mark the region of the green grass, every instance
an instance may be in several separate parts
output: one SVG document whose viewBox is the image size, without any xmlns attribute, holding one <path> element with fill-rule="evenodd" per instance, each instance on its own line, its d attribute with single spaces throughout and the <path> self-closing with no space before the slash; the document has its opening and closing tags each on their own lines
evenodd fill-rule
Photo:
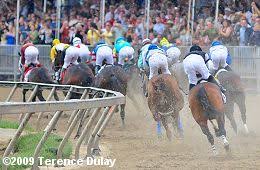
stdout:
<svg viewBox="0 0 260 170">
<path fill-rule="evenodd" d="M 19 125 L 19 123 L 17 122 L 13 122 L 5 120 L 0 120 L 0 128 L 11 129 L 18 129 Z M 31 131 L 32 133 L 33 129 L 33 128 L 27 125 L 25 127 L 26 132 L 27 131 Z"/>
<path fill-rule="evenodd" d="M 43 134 L 43 132 L 39 132 L 41 133 L 36 133 L 23 136 L 19 139 L 15 146 L 15 153 L 11 156 L 18 157 L 32 157 L 34 153 L 35 149 Z M 51 134 L 48 139 L 45 143 L 41 150 L 40 155 L 40 157 L 44 157 L 44 159 L 56 159 L 56 152 L 59 145 L 62 139 L 59 135 Z M 63 150 L 63 158 L 69 158 L 72 152 L 72 145 L 69 141 L 65 146 Z M 21 166 L 15 165 L 17 166 L 9 166 L 8 170 L 15 170 L 24 169 L 29 167 L 31 166 L 19 165 Z M 1 169 L 2 166 L 0 165 L 0 169 Z M 2 160 L 1 163 L 2 165 Z"/>
</svg>

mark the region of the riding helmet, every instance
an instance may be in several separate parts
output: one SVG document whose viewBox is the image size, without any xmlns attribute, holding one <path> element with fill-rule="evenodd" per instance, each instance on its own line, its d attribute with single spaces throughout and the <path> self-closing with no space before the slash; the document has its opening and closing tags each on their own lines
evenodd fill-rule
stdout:
<svg viewBox="0 0 260 170">
<path fill-rule="evenodd" d="M 213 41 L 211 45 L 213 48 L 213 46 L 222 45 L 221 42 L 217 41 Z"/>
<path fill-rule="evenodd" d="M 190 47 L 190 52 L 197 51 L 202 51 L 201 47 L 197 45 L 192 45 L 191 49 Z"/>
</svg>

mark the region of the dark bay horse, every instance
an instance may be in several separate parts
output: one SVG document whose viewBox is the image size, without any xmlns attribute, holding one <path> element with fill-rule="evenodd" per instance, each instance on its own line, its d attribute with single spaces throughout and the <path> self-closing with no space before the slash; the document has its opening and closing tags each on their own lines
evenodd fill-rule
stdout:
<svg viewBox="0 0 260 170">
<path fill-rule="evenodd" d="M 54 83 L 49 72 L 45 67 L 41 66 L 42 67 L 32 67 L 28 69 L 30 69 L 27 74 L 28 78 L 27 82 L 43 83 L 50 84 L 54 84 Z M 35 101 L 37 96 L 40 101 L 45 101 L 45 100 L 42 94 L 42 90 L 40 88 L 36 93 L 35 97 L 31 100 L 34 101 Z M 23 102 L 26 102 L 26 92 L 29 90 L 27 89 L 23 89 Z M 58 96 L 55 90 L 54 96 L 55 100 L 59 100 Z"/>
<path fill-rule="evenodd" d="M 234 129 L 235 133 L 237 133 L 237 125 L 233 115 L 234 111 L 234 104 L 236 103 L 238 106 L 241 113 L 241 117 L 244 125 L 245 132 L 248 133 L 249 133 L 249 131 L 246 123 L 246 114 L 245 95 L 244 88 L 241 81 L 240 76 L 235 73 L 236 72 L 231 71 L 227 71 L 223 69 L 220 69 L 215 76 L 227 91 L 226 92 L 225 94 L 227 99 L 227 103 L 225 105 L 225 113 L 227 117 L 230 121 L 233 129 Z"/>
<path fill-rule="evenodd" d="M 180 110 L 184 107 L 184 99 L 179 89 L 179 87 L 177 81 L 170 75 L 158 74 L 160 75 L 155 76 L 150 80 L 148 82 L 148 104 L 149 108 L 153 115 L 154 119 L 158 122 L 162 121 L 162 123 L 166 131 L 167 136 L 170 141 L 172 138 L 172 132 L 169 125 L 172 124 L 173 128 L 178 127 L 179 121 L 179 114 Z"/>
<path fill-rule="evenodd" d="M 226 151 L 229 151 L 229 143 L 226 138 L 225 121 L 224 110 L 224 104 L 222 98 L 222 96 L 220 90 L 215 84 L 207 82 L 205 82 L 197 85 L 190 90 L 189 97 L 189 105 L 193 116 L 195 120 L 199 125 L 202 131 L 207 137 L 211 145 L 213 153 L 214 155 L 218 154 L 214 143 L 214 139 L 208 128 L 208 120 L 211 122 L 214 128 L 216 136 L 222 138 Z M 214 125 L 213 121 L 212 120 L 214 119 L 217 121 L 218 127 Z"/>
<path fill-rule="evenodd" d="M 89 87 L 94 85 L 94 75 L 91 68 L 85 63 L 79 63 L 78 65 L 74 65 L 72 64 L 62 73 L 61 74 L 61 79 L 59 82 L 59 84 L 68 85 L 76 85 L 80 86 Z M 65 55 L 64 52 L 58 52 L 54 62 L 54 67 L 55 71 L 59 70 L 62 66 L 64 63 L 64 59 Z M 71 98 L 76 99 L 80 98 L 81 94 L 73 93 L 72 92 Z"/>
<path fill-rule="evenodd" d="M 95 87 L 100 88 L 116 91 L 121 93 L 126 96 L 127 89 L 128 77 L 124 70 L 124 69 L 119 66 L 115 66 L 107 65 L 101 70 L 100 70 L 99 74 L 96 75 L 95 82 Z M 123 127 L 125 124 L 125 104 L 124 104 L 120 106 L 120 114 Z"/>
</svg>

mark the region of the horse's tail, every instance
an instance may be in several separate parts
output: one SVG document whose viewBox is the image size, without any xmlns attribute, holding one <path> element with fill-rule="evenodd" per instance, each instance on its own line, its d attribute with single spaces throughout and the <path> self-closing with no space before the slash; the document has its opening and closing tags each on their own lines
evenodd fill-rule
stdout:
<svg viewBox="0 0 260 170">
<path fill-rule="evenodd" d="M 219 112 L 210 104 L 207 93 L 204 86 L 201 86 L 198 91 L 197 98 L 199 102 L 200 102 L 202 106 L 204 111 L 204 115 L 210 119 L 214 118 L 217 115 L 221 113 Z"/>
</svg>

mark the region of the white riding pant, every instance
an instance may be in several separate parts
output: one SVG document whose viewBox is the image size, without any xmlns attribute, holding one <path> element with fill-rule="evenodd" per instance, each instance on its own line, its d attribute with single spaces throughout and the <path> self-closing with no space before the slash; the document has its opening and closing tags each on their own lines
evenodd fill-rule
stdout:
<svg viewBox="0 0 260 170">
<path fill-rule="evenodd" d="M 77 47 L 71 46 L 67 48 L 65 54 L 64 63 L 62 68 L 66 69 L 71 64 L 77 65 L 78 64 L 77 60 L 79 56 L 79 49 Z"/>
<path fill-rule="evenodd" d="M 190 55 L 186 57 L 183 61 L 184 69 L 185 73 L 188 75 L 188 79 L 190 84 L 194 84 L 196 85 L 198 81 L 198 79 L 196 75 L 197 73 L 201 74 L 203 80 L 204 79 L 208 79 L 210 75 L 210 73 L 203 59 L 200 55 L 194 54 L 190 54 Z"/>
<path fill-rule="evenodd" d="M 217 45 L 219 46 L 214 46 L 210 48 L 210 54 L 213 64 L 213 69 L 218 71 L 219 67 L 221 67 L 225 68 L 228 64 L 226 63 L 226 59 L 228 55 L 228 51 L 226 47 L 221 45 Z"/>
<path fill-rule="evenodd" d="M 178 62 L 179 58 L 181 54 L 181 51 L 176 47 L 170 47 L 170 48 L 166 50 L 166 53 L 168 61 L 168 65 L 170 66 Z"/>
<path fill-rule="evenodd" d="M 150 72 L 149 79 L 150 79 L 154 76 L 158 75 L 158 70 L 161 69 L 163 75 L 164 74 L 171 74 L 168 68 L 168 65 L 167 58 L 164 54 L 160 53 L 155 53 L 151 55 L 148 62 L 149 62 Z"/>
<path fill-rule="evenodd" d="M 120 49 L 118 57 L 119 57 L 118 64 L 123 65 L 124 65 L 124 61 L 127 57 L 130 61 L 134 56 L 133 57 L 134 53 L 134 49 L 133 48 L 129 46 L 124 46 L 126 47 L 123 47 Z"/>
<path fill-rule="evenodd" d="M 39 52 L 37 48 L 33 46 L 30 46 L 26 48 L 25 51 L 25 64 L 28 65 L 32 63 L 33 64 L 39 64 L 38 58 L 39 54 Z"/>
<path fill-rule="evenodd" d="M 104 61 L 106 58 L 106 64 L 112 65 L 114 63 L 113 58 L 113 53 L 112 49 L 108 46 L 103 46 L 99 47 L 96 53 L 96 65 L 102 66 L 103 59 Z"/>
<path fill-rule="evenodd" d="M 82 62 L 91 61 L 92 59 L 91 55 L 90 57 L 90 52 L 87 46 L 83 44 L 79 44 L 78 46 L 75 46 L 79 48 L 79 57 L 81 58 Z"/>
</svg>

